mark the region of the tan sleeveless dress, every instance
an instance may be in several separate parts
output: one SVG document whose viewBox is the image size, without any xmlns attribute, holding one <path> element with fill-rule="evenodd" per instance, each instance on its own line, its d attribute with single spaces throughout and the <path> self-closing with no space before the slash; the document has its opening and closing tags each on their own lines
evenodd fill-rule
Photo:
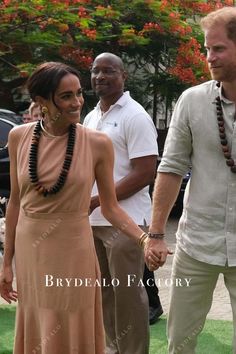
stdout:
<svg viewBox="0 0 236 354">
<path fill-rule="evenodd" d="M 27 125 L 18 148 L 17 165 L 18 180 L 20 191 L 21 208 L 16 231 L 15 253 L 18 300 L 14 354 L 104 354 L 104 330 L 103 330 L 100 275 L 91 229 L 89 224 L 88 213 L 92 186 L 94 181 L 94 172 L 93 159 L 88 137 L 88 130 L 80 125 L 77 126 L 76 140 L 72 163 L 65 185 L 57 195 L 45 197 L 39 195 L 31 185 L 28 172 L 28 158 L 32 134 L 35 123 Z M 45 137 L 42 133 L 39 145 L 38 170 L 39 179 L 42 184 L 49 187 L 54 184 L 59 175 L 64 159 L 67 141 L 67 134 L 52 139 Z"/>
</svg>

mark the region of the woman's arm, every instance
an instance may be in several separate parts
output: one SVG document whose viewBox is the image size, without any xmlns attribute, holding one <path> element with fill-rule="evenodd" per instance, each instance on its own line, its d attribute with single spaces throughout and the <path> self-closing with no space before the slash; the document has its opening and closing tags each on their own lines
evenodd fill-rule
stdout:
<svg viewBox="0 0 236 354">
<path fill-rule="evenodd" d="M 103 134 L 99 134 L 99 137 L 97 143 L 99 147 L 97 146 L 95 151 L 97 151 L 96 155 L 95 176 L 98 188 L 101 210 L 105 218 L 115 227 L 121 230 L 136 242 L 138 243 L 143 230 L 137 225 L 134 222 L 128 215 L 119 205 L 117 201 L 113 178 L 113 170 L 114 156 L 112 143 L 108 137 Z M 157 246 L 158 244 L 158 240 L 148 240 L 145 251 L 145 259 L 147 264 L 151 270 L 156 269 L 160 264 L 160 257 Z M 162 253 L 166 251 L 166 256 L 169 252 L 166 246 L 166 250 L 162 249 Z"/>
<path fill-rule="evenodd" d="M 2 269 L 0 275 L 0 293 L 3 298 L 10 304 L 12 300 L 16 302 L 17 294 L 12 288 L 13 274 L 12 266 L 12 262 L 15 251 L 14 245 L 15 243 L 15 231 L 18 219 L 19 211 L 19 190 L 17 176 L 17 147 L 19 142 L 20 134 L 21 129 L 17 128 L 12 130 L 9 135 L 8 150 L 9 148 L 10 166 L 11 192 L 6 212 L 6 231 L 4 249 L 4 253 L 3 264 Z"/>
<path fill-rule="evenodd" d="M 129 236 L 138 242 L 138 238 L 143 232 L 133 221 L 119 205 L 117 201 L 114 184 L 113 175 L 114 156 L 113 147 L 112 143 L 108 137 L 103 134 L 99 134 L 99 147 L 97 147 L 98 154 L 97 155 L 97 161 L 95 167 L 95 176 L 98 188 L 101 210 L 104 216 L 113 226 L 118 228 L 124 232 Z"/>
</svg>

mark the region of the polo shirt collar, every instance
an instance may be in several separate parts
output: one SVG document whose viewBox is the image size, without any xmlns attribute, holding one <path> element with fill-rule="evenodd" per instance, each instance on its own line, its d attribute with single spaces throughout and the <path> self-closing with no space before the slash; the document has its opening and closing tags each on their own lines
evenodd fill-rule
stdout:
<svg viewBox="0 0 236 354">
<path fill-rule="evenodd" d="M 109 109 L 106 113 L 108 113 L 111 109 L 112 111 L 113 107 L 118 106 L 122 107 L 126 104 L 128 99 L 129 99 L 130 95 L 129 91 L 125 91 L 127 92 L 124 92 L 122 96 L 112 105 L 111 105 Z M 96 106 L 96 109 L 99 111 L 101 111 L 100 105 L 100 101 L 99 101 Z"/>
</svg>

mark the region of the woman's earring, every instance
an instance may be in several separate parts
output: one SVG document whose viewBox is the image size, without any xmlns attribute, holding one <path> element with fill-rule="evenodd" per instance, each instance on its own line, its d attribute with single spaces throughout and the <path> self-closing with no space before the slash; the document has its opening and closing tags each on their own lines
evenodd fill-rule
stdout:
<svg viewBox="0 0 236 354">
<path fill-rule="evenodd" d="M 41 109 L 42 115 L 44 118 L 45 116 L 48 112 L 48 108 L 45 106 L 44 105 Z"/>
<path fill-rule="evenodd" d="M 55 122 L 59 120 L 61 116 L 61 114 L 59 111 L 55 116 L 55 117 L 51 119 Z"/>
</svg>

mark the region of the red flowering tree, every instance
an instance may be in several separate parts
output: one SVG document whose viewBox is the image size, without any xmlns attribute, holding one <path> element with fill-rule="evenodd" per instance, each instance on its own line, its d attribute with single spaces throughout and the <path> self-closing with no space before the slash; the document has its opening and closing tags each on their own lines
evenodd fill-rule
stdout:
<svg viewBox="0 0 236 354">
<path fill-rule="evenodd" d="M 132 94 L 148 108 L 152 108 L 154 121 L 158 111 L 159 103 L 164 100 L 168 107 L 183 88 L 204 81 L 209 77 L 201 46 L 203 38 L 197 24 L 199 17 L 217 8 L 234 5 L 234 0 L 193 0 L 133 0 L 129 2 L 125 0 L 20 0 L 2 0 L 0 6 L 0 107 L 18 109 L 12 99 L 13 89 L 20 86 L 38 63 L 51 60 L 65 61 L 77 67 L 82 72 L 83 80 L 83 86 L 88 89 L 90 81 L 89 68 L 95 56 L 103 51 L 110 51 L 121 56 L 129 67 L 131 78 L 127 86 L 132 89 Z M 88 94 L 85 102 L 90 102 Z"/>
</svg>

